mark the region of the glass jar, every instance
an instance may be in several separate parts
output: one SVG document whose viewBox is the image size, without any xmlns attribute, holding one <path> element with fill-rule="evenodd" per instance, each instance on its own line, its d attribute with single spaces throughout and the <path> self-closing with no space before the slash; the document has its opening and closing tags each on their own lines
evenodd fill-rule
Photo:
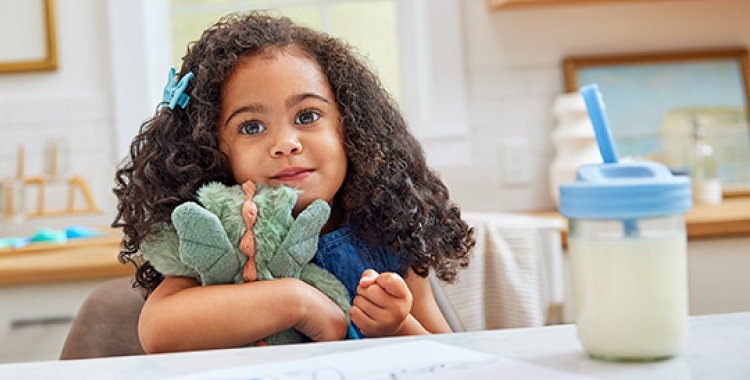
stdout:
<svg viewBox="0 0 750 380">
<path fill-rule="evenodd" d="M 26 191 L 24 178 L 4 178 L 0 180 L 0 219 L 7 219 L 17 224 L 21 223 L 25 220 L 26 214 Z"/>
<path fill-rule="evenodd" d="M 687 268 L 687 244 L 684 214 L 692 205 L 689 179 L 672 176 L 665 166 L 654 163 L 606 164 L 580 167 L 577 182 L 561 186 L 561 213 L 568 218 L 568 251 L 570 255 L 573 292 L 574 313 L 578 337 L 587 353 L 594 358 L 608 360 L 640 361 L 664 359 L 678 354 L 685 345 L 687 337 L 688 297 Z"/>
<path fill-rule="evenodd" d="M 59 178 L 65 176 L 68 172 L 70 168 L 70 149 L 66 138 L 62 137 L 52 137 L 46 139 L 44 151 L 44 161 L 43 172 L 46 177 L 55 178 Z"/>
</svg>

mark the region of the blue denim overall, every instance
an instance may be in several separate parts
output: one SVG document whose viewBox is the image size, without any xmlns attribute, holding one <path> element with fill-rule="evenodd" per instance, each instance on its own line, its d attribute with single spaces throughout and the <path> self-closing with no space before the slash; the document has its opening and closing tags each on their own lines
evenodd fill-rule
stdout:
<svg viewBox="0 0 750 380">
<path fill-rule="evenodd" d="M 357 294 L 356 290 L 362 273 L 367 269 L 371 268 L 380 273 L 385 272 L 398 272 L 401 260 L 386 249 L 373 247 L 360 240 L 349 226 L 345 226 L 340 229 L 324 235 L 319 239 L 317 252 L 315 256 L 315 261 L 318 266 L 330 272 L 342 282 L 349 292 L 351 302 Z M 359 339 L 365 337 L 354 324 L 350 322 L 350 329 L 346 339 Z"/>
</svg>

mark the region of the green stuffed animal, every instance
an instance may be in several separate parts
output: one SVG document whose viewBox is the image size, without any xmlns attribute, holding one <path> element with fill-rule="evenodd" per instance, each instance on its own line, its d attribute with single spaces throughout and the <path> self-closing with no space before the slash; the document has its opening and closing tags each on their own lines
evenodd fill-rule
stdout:
<svg viewBox="0 0 750 380">
<path fill-rule="evenodd" d="M 291 214 L 300 191 L 283 186 L 276 189 L 262 184 L 258 185 L 256 192 L 253 183 L 228 187 L 220 183 L 211 182 L 198 190 L 198 203 L 186 202 L 175 208 L 172 213 L 172 224 L 159 225 L 159 230 L 144 241 L 142 255 L 162 274 L 196 278 L 203 285 L 226 284 L 289 277 L 297 278 L 317 288 L 335 302 L 348 314 L 350 297 L 347 289 L 334 275 L 311 262 L 317 250 L 318 237 L 330 214 L 328 203 L 317 199 L 295 218 Z M 296 330 L 290 329 L 272 335 L 263 340 L 268 344 L 284 344 L 304 341 L 304 336 Z M 251 230 L 247 228 L 247 224 L 253 224 Z M 356 336 L 350 331 L 349 336 Z"/>
</svg>

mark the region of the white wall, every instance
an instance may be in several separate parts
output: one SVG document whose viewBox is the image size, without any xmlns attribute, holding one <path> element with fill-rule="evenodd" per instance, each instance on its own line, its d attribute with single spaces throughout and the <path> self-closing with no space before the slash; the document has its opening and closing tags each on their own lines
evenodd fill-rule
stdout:
<svg viewBox="0 0 750 380">
<path fill-rule="evenodd" d="M 563 92 L 562 59 L 569 55 L 617 54 L 631 52 L 681 50 L 750 45 L 750 2 L 742 0 L 714 0 L 671 2 L 637 2 L 633 4 L 611 4 L 519 9 L 510 11 L 488 12 L 484 0 L 463 0 L 464 43 L 467 74 L 473 162 L 470 167 L 438 168 L 453 197 L 467 211 L 541 210 L 554 208 L 548 192 L 547 169 L 555 153 L 548 137 L 556 123 L 550 112 L 554 96 Z M 505 184 L 501 150 L 505 139 L 520 139 L 528 140 L 531 147 L 526 158 L 532 173 L 528 185 Z"/>
<path fill-rule="evenodd" d="M 29 223 L 23 231 L 42 226 L 60 228 L 68 224 L 81 223 L 108 225 L 114 216 L 115 199 L 111 192 L 114 182 L 113 123 L 112 119 L 110 58 L 106 19 L 106 2 L 95 0 L 57 0 L 56 13 L 59 69 L 52 72 L 0 74 L 0 177 L 16 176 L 16 149 L 19 144 L 25 145 L 25 173 L 29 176 L 42 175 L 42 151 L 45 137 L 62 136 L 67 138 L 71 153 L 71 173 L 81 175 L 90 181 L 96 202 L 107 213 L 70 219 L 50 218 L 36 219 Z M 62 208 L 67 196 L 63 187 L 49 187 L 47 198 L 49 208 Z M 0 236 L 19 231 L 4 219 L 0 224 Z M 76 205 L 83 206 L 82 199 Z"/>
</svg>

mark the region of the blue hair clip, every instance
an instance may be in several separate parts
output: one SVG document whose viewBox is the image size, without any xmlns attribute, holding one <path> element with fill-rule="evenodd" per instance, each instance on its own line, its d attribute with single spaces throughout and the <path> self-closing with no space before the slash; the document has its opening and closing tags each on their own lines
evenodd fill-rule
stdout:
<svg viewBox="0 0 750 380">
<path fill-rule="evenodd" d="M 183 76 L 178 85 L 176 82 L 175 73 L 175 69 L 171 68 L 169 73 L 168 82 L 164 89 L 162 102 L 172 110 L 177 105 L 184 109 L 190 99 L 189 95 L 185 94 L 184 92 L 190 81 L 195 75 L 191 72 L 190 72 Z"/>
</svg>

